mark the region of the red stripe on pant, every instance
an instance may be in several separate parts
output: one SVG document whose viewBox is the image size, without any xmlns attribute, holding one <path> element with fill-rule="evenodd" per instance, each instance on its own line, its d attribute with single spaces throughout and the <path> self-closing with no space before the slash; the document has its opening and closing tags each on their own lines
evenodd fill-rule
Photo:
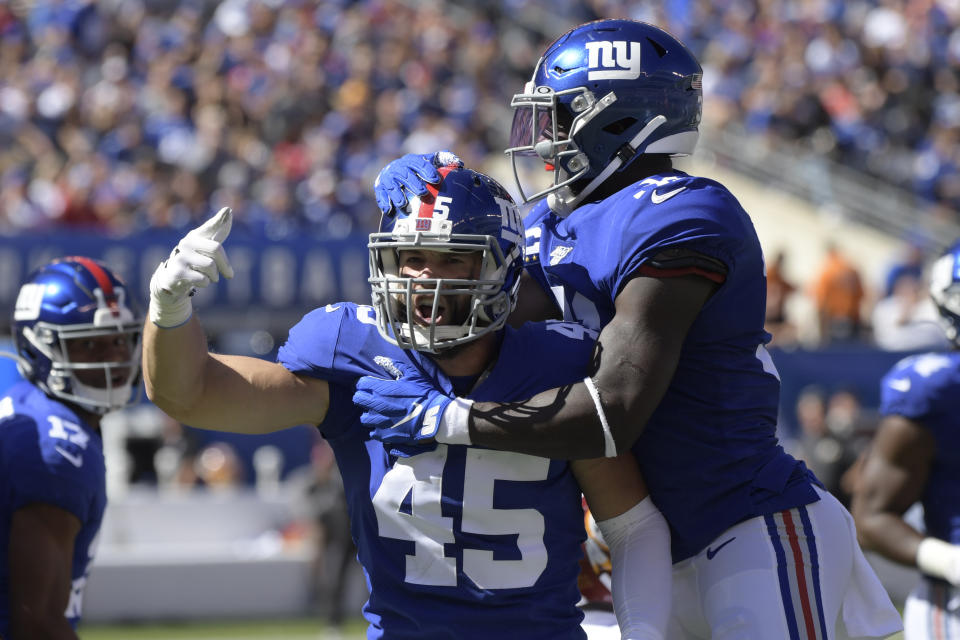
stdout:
<svg viewBox="0 0 960 640">
<path fill-rule="evenodd" d="M 813 639 L 817 638 L 817 633 L 807 587 L 803 551 L 800 545 L 792 514 L 790 510 L 781 511 L 794 560 L 797 580 L 797 584 L 807 636 Z"/>
</svg>

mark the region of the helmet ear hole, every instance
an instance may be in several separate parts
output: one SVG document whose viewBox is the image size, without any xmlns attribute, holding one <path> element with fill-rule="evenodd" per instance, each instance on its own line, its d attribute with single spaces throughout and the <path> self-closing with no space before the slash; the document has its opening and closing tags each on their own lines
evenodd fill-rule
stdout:
<svg viewBox="0 0 960 640">
<path fill-rule="evenodd" d="M 633 125 L 637 123 L 637 119 L 632 117 L 626 117 L 628 118 L 623 118 L 615 122 L 609 124 L 603 127 L 603 131 L 615 135 L 619 135 L 630 129 Z"/>
</svg>

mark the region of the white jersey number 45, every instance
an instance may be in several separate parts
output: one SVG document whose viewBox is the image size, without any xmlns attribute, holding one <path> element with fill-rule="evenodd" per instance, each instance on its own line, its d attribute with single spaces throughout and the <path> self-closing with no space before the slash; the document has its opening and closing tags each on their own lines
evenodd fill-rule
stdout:
<svg viewBox="0 0 960 640">
<path fill-rule="evenodd" d="M 547 565 L 547 551 L 543 541 L 545 528 L 544 516 L 536 509 L 498 509 L 493 507 L 494 487 L 497 480 L 524 481 L 541 481 L 547 479 L 550 463 L 548 459 L 513 453 L 478 449 L 467 449 L 464 474 L 461 530 L 465 533 L 492 535 L 516 535 L 521 558 L 517 560 L 495 560 L 492 549 L 463 549 L 463 572 L 481 589 L 503 589 L 529 587 L 535 584 Z M 415 542 L 414 554 L 406 556 L 405 581 L 413 584 L 457 587 L 456 558 L 444 556 L 444 545 L 455 542 L 452 518 L 443 515 L 441 509 L 443 471 L 447 460 L 447 446 L 440 444 L 434 451 L 399 459 L 386 474 L 373 499 L 380 536 Z"/>
</svg>

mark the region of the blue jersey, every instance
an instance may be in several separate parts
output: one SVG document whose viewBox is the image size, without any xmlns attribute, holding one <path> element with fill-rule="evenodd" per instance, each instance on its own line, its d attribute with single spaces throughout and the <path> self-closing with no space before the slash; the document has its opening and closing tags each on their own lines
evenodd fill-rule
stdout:
<svg viewBox="0 0 960 640">
<path fill-rule="evenodd" d="M 105 470 L 101 436 L 64 404 L 51 399 L 29 382 L 20 382 L 11 387 L 0 400 L 0 637 L 9 638 L 9 599 L 11 586 L 8 559 L 9 537 L 13 512 L 32 503 L 46 503 L 68 511 L 79 519 L 81 528 L 75 540 L 71 574 L 72 590 L 65 615 L 75 629 L 81 615 L 83 589 L 106 505 Z"/>
<path fill-rule="evenodd" d="M 359 421 L 360 412 L 351 401 L 357 379 L 362 375 L 388 376 L 383 364 L 399 362 L 415 366 L 440 388 L 453 395 L 452 382 L 424 354 L 399 348 L 385 341 L 376 330 L 374 308 L 345 303 L 315 310 L 294 326 L 277 359 L 292 372 L 330 381 L 331 406 L 320 430 L 332 446 L 344 481 L 353 535 L 371 594 L 364 608 L 369 638 L 414 638 L 487 639 L 505 635 L 526 638 L 583 638 L 576 580 L 584 530 L 579 488 L 566 462 L 482 448 L 439 444 L 429 451 L 419 447 L 404 452 L 374 439 Z M 577 325 L 553 322 L 503 330 L 498 360 L 488 374 L 482 377 L 468 397 L 478 400 L 521 399 L 583 378 L 596 335 Z"/>
<path fill-rule="evenodd" d="M 881 415 L 899 415 L 921 424 L 930 431 L 936 444 L 935 454 L 921 501 L 924 508 L 925 526 L 928 534 L 955 544 L 960 544 L 960 445 L 960 424 L 956 423 L 960 411 L 960 352 L 932 353 L 908 357 L 896 364 L 881 381 Z"/>
<path fill-rule="evenodd" d="M 527 242 L 525 256 L 527 271 L 555 297 L 566 318 L 599 330 L 613 318 L 617 295 L 631 278 L 644 274 L 671 276 L 657 258 L 672 249 L 686 248 L 723 263 L 728 270 L 719 288 L 704 306 L 685 339 L 676 372 L 667 391 L 634 447 L 653 500 L 671 525 L 674 562 L 695 555 L 728 527 L 746 519 L 817 501 L 813 475 L 778 444 L 776 430 L 780 386 L 777 372 L 764 347 L 771 337 L 764 330 L 766 279 L 760 244 L 750 218 L 729 191 L 717 182 L 673 170 L 644 180 L 598 202 L 583 204 L 564 219 L 549 211 L 544 201 L 533 208 L 525 221 Z"/>
</svg>

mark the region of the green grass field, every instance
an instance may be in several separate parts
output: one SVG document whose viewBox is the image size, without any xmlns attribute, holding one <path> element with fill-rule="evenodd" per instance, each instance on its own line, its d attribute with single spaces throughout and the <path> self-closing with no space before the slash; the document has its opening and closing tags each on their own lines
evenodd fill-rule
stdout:
<svg viewBox="0 0 960 640">
<path fill-rule="evenodd" d="M 292 620 L 210 622 L 121 625 L 84 625 L 78 630 L 82 640 L 245 640 L 249 639 L 268 640 L 361 640 L 365 637 L 366 624 L 359 620 L 349 622 L 339 630 L 330 627 L 318 619 L 296 619 Z"/>
<path fill-rule="evenodd" d="M 362 620 L 351 621 L 339 630 L 327 626 L 319 619 L 297 619 L 293 620 L 259 621 L 237 621 L 218 623 L 173 623 L 149 625 L 84 625 L 80 630 L 81 640 L 300 640 L 364 640 L 366 625 Z M 902 634 L 891 635 L 887 640 L 902 640 Z"/>
</svg>

